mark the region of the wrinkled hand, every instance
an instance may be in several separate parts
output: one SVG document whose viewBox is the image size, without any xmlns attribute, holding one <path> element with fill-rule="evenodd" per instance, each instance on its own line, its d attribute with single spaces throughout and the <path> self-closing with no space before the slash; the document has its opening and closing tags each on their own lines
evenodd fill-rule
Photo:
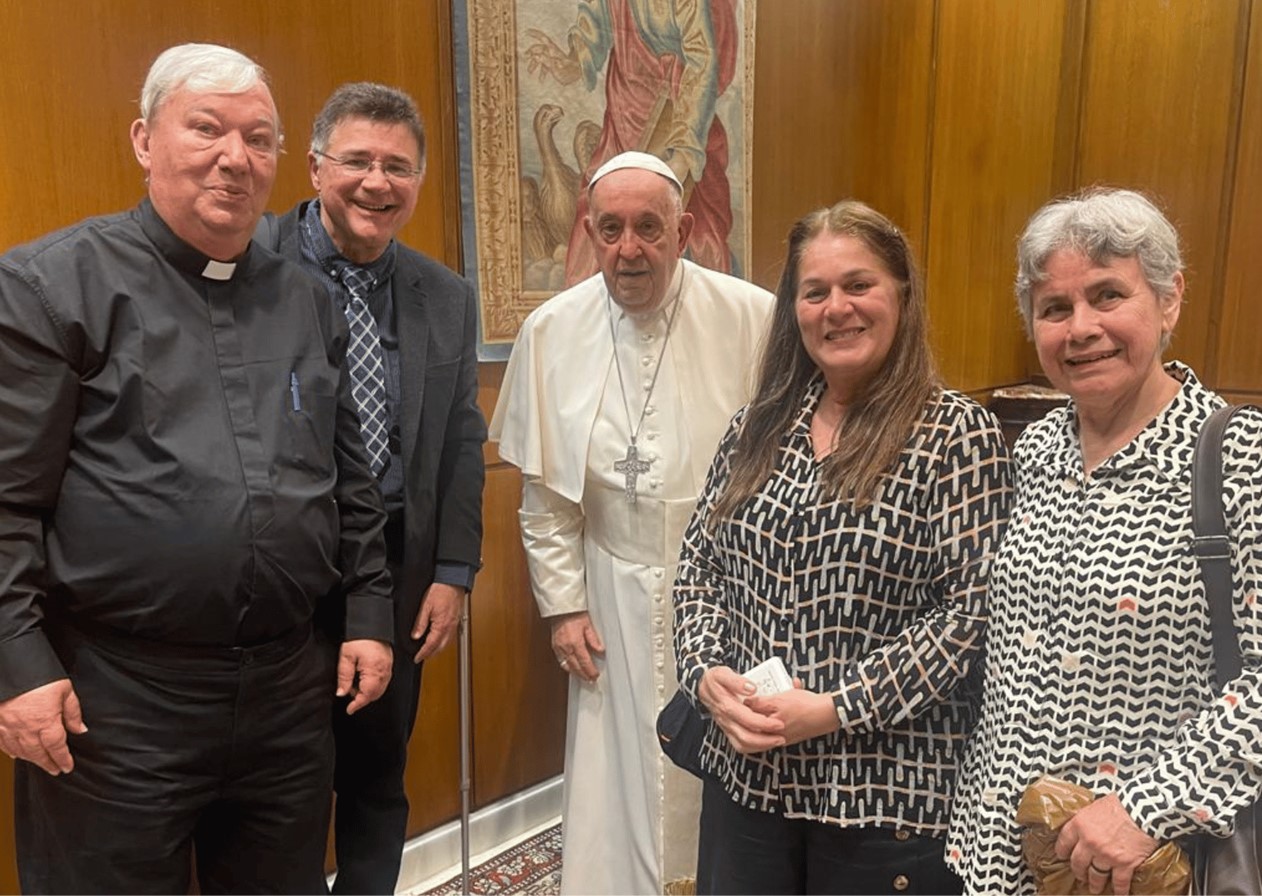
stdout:
<svg viewBox="0 0 1262 896">
<path fill-rule="evenodd" d="M 344 642 L 340 648 L 337 669 L 337 682 L 336 697 L 351 695 L 352 699 L 347 707 L 347 714 L 351 715 L 378 698 L 385 692 L 392 675 L 392 648 L 384 642 L 370 639 L 359 639 Z"/>
<path fill-rule="evenodd" d="M 1109 794 L 1098 798 L 1090 805 L 1078 811 L 1062 828 L 1056 843 L 1056 856 L 1068 860 L 1076 879 L 1087 884 L 1093 894 L 1103 893 L 1111 878 L 1113 893 L 1119 896 L 1128 894 L 1134 871 L 1158 846 L 1157 841 L 1147 835 L 1135 824 L 1115 794 Z M 1099 869 L 1110 869 L 1110 874 L 1102 873 Z"/>
<path fill-rule="evenodd" d="M 31 762 L 51 775 L 71 772 L 75 765 L 67 741 L 67 734 L 83 734 L 88 730 L 82 719 L 80 703 L 69 679 L 62 678 L 0 702 L 0 747 L 11 757 Z"/>
<path fill-rule="evenodd" d="M 742 754 L 762 752 L 785 744 L 783 720 L 757 712 L 747 706 L 746 701 L 756 693 L 755 685 L 729 667 L 717 666 L 706 670 L 698 688 L 698 696 L 734 748 Z"/>
<path fill-rule="evenodd" d="M 802 682 L 795 678 L 793 690 L 765 697 L 756 696 L 748 699 L 745 704 L 748 709 L 772 719 L 779 719 L 783 725 L 782 734 L 786 744 L 792 744 L 839 730 L 840 722 L 832 696 L 802 689 Z"/>
<path fill-rule="evenodd" d="M 425 640 L 414 657 L 414 662 L 419 663 L 440 652 L 448 646 L 456 633 L 463 607 L 465 590 L 457 586 L 434 582 L 427 590 L 422 602 L 411 633 L 412 639 L 420 639 L 424 634 Z"/>
<path fill-rule="evenodd" d="M 589 614 L 585 611 L 551 617 L 553 651 L 562 669 L 588 683 L 595 682 L 599 675 L 592 654 L 603 654 L 605 649 L 602 639 L 592 624 Z"/>
</svg>

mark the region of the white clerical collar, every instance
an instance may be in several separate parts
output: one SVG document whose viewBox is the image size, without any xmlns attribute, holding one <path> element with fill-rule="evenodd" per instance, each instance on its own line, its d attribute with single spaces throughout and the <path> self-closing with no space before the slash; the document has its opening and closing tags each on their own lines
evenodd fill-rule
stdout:
<svg viewBox="0 0 1262 896">
<path fill-rule="evenodd" d="M 202 272 L 202 276 L 206 278 L 221 281 L 226 281 L 231 279 L 234 275 L 237 264 L 234 262 L 222 262 L 211 259 L 210 258 Z"/>
</svg>

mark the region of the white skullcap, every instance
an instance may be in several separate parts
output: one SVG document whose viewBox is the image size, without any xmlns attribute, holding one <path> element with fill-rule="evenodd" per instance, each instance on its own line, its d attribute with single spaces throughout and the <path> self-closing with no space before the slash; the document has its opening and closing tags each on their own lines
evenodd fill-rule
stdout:
<svg viewBox="0 0 1262 896">
<path fill-rule="evenodd" d="M 593 175 L 588 186 L 589 191 L 603 176 L 615 171 L 625 169 L 639 169 L 653 172 L 669 180 L 682 194 L 683 187 L 677 176 L 667 164 L 655 155 L 637 151 L 626 151 L 611 158 L 601 165 Z"/>
</svg>

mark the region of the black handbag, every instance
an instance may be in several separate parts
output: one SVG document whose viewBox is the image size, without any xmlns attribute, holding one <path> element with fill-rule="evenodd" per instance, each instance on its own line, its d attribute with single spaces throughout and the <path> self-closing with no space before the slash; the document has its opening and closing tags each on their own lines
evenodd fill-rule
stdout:
<svg viewBox="0 0 1262 896">
<path fill-rule="evenodd" d="M 674 764 L 698 777 L 704 776 L 699 759 L 707 724 L 686 694 L 682 690 L 676 692 L 672 698 L 661 710 L 656 721 L 656 729 L 661 749 Z"/>
<path fill-rule="evenodd" d="M 1227 534 L 1222 504 L 1222 440 L 1227 421 L 1241 406 L 1228 406 L 1215 411 L 1206 422 L 1197 441 L 1193 464 L 1192 490 L 1194 549 L 1200 568 L 1210 612 L 1217 683 L 1220 688 L 1240 673 L 1242 667 L 1240 650 L 1234 626 L 1232 607 L 1232 571 L 1230 561 L 1230 541 Z M 1196 836 L 1193 851 L 1192 893 L 1223 896 L 1262 894 L 1262 874 L 1259 859 L 1262 849 L 1259 837 L 1262 831 L 1261 805 L 1255 803 L 1239 811 L 1232 836 L 1225 838 L 1204 835 Z"/>
</svg>

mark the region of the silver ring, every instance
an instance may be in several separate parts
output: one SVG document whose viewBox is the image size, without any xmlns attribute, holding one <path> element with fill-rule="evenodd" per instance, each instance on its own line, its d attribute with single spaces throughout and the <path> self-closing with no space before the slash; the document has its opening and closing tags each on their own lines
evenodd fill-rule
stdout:
<svg viewBox="0 0 1262 896">
<path fill-rule="evenodd" d="M 1093 859 L 1089 864 L 1089 869 L 1103 876 L 1109 876 L 1111 873 L 1111 868 L 1107 869 L 1103 869 L 1095 864 Z"/>
<path fill-rule="evenodd" d="M 560 659 L 559 664 L 560 668 L 564 670 L 568 668 L 568 661 L 564 659 Z"/>
</svg>

